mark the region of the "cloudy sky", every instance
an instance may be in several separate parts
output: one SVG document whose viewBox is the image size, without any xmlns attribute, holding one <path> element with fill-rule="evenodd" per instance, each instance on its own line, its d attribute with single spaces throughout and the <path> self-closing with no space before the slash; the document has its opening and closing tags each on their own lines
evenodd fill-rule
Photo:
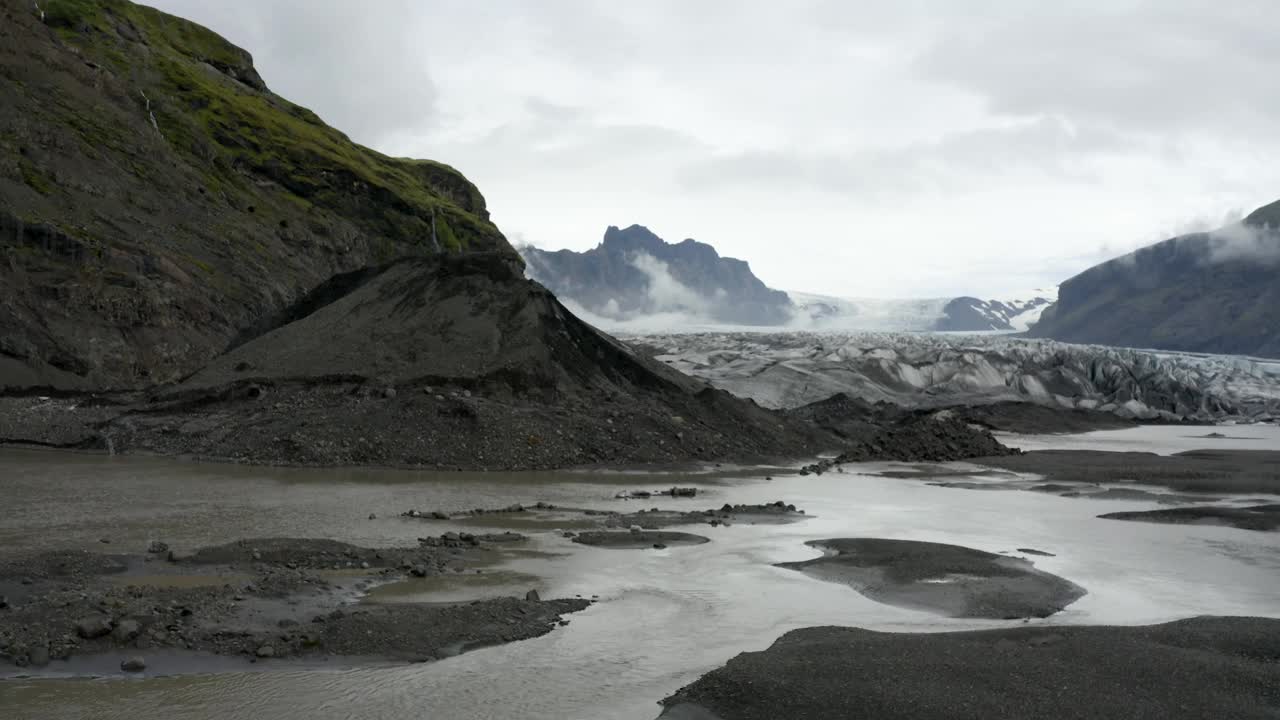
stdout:
<svg viewBox="0 0 1280 720">
<path fill-rule="evenodd" d="M 582 250 L 596 245 L 607 225 L 644 224 L 671 241 L 693 236 L 749 263 L 773 287 L 848 296 L 910 297 L 970 294 L 992 297 L 1058 282 L 1101 260 L 1182 231 L 1210 227 L 1280 197 L 1280 97 L 1268 83 L 1280 67 L 1280 4 L 1270 0 L 1083 0 L 1055 3 L 990 0 L 827 1 L 649 0 L 640 3 L 494 0 L 151 0 L 152 4 L 203 23 L 251 51 L 267 84 L 367 145 L 391 154 L 434 158 L 454 165 L 479 185 L 499 226 L 514 243 Z"/>
</svg>

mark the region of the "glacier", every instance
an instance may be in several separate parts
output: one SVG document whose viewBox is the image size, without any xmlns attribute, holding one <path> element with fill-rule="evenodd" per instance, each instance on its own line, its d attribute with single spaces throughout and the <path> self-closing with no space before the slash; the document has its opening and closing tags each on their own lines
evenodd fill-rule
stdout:
<svg viewBox="0 0 1280 720">
<path fill-rule="evenodd" d="M 792 291 L 787 291 L 796 309 L 790 329 L 820 331 L 920 332 L 943 331 L 953 328 L 962 331 L 972 331 L 985 327 L 997 332 L 1019 332 L 1028 330 L 1057 298 L 1057 287 L 1051 287 L 1010 294 L 997 299 L 982 299 L 967 296 L 917 299 L 849 298 Z"/>
<path fill-rule="evenodd" d="M 622 336 L 673 368 L 769 408 L 792 408 L 842 393 L 871 402 L 885 401 L 909 407 L 930 407 L 1011 400 L 1102 411 L 1134 419 L 1255 422 L 1280 420 L 1280 362 L 1247 357 L 1168 352 L 1073 344 L 992 334 L 857 332 L 696 332 Z"/>
</svg>

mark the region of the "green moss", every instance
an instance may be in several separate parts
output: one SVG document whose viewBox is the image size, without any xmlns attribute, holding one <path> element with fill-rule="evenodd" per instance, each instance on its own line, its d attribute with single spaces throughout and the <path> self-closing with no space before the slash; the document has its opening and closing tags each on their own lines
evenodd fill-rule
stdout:
<svg viewBox="0 0 1280 720">
<path fill-rule="evenodd" d="M 464 247 L 453 232 L 448 222 L 442 218 L 436 219 L 436 227 L 437 237 L 442 248 L 452 251 L 459 251 Z"/>
<path fill-rule="evenodd" d="M 86 29 L 99 26 L 102 22 L 101 4 L 92 0 L 49 0 L 43 5 L 44 17 L 44 22 L 51 27 L 77 32 Z"/>
<path fill-rule="evenodd" d="M 351 142 L 346 135 L 324 124 L 315 113 L 261 89 L 249 55 L 207 28 L 125 0 L 49 0 L 48 7 L 57 11 L 51 24 L 77 34 L 90 27 L 102 32 L 83 33 L 75 43 L 84 55 L 130 75 L 151 101 L 151 110 L 166 142 L 183 156 L 209 193 L 227 198 L 236 208 L 256 204 L 260 210 L 288 204 L 306 212 L 329 211 L 353 221 L 372 234 L 399 243 L 428 247 L 433 217 L 442 247 L 454 251 L 469 248 L 506 248 L 505 240 L 484 213 L 484 201 L 478 190 L 452 167 L 434 161 L 393 158 Z M 85 142 L 94 147 L 132 147 L 130 139 L 118 140 L 91 118 L 75 117 L 71 121 Z M 121 164 L 142 179 L 148 176 L 137 155 L 122 152 Z M 131 34 L 116 31 L 127 26 L 141 37 L 147 51 L 141 54 Z M 261 182 L 262 177 L 274 181 L 285 193 Z"/>
<path fill-rule="evenodd" d="M 50 195 L 54 189 L 52 182 L 37 168 L 31 163 L 25 159 L 19 161 L 19 168 L 24 182 L 34 190 L 42 195 Z"/>
</svg>

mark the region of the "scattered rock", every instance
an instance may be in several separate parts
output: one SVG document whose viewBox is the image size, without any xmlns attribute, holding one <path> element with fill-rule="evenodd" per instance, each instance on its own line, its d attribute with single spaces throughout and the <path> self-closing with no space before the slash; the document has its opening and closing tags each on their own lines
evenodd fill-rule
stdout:
<svg viewBox="0 0 1280 720">
<path fill-rule="evenodd" d="M 50 654 L 48 648 L 43 645 L 38 645 L 29 651 L 28 658 L 29 664 L 34 667 L 43 667 L 48 665 L 50 661 Z"/>
<path fill-rule="evenodd" d="M 82 638 L 89 639 L 93 639 L 105 636 L 111 633 L 113 629 L 109 619 L 103 616 L 96 616 L 83 618 L 76 622 L 75 627 L 77 634 Z"/>
<path fill-rule="evenodd" d="M 148 546 L 147 552 L 151 554 L 161 554 L 166 553 L 170 550 L 168 544 L 158 540 L 152 540 Z"/>
<path fill-rule="evenodd" d="M 130 619 L 126 619 L 117 623 L 111 634 L 114 639 L 119 642 L 126 642 L 132 640 L 138 636 L 140 632 L 140 626 L 137 621 Z"/>
<path fill-rule="evenodd" d="M 121 670 L 125 672 L 135 673 L 144 671 L 147 666 L 144 658 L 137 656 L 132 656 L 122 661 L 120 665 Z"/>
<path fill-rule="evenodd" d="M 273 646 L 269 645 L 264 645 L 257 648 L 255 655 L 257 658 L 266 659 L 275 657 L 276 652 Z"/>
</svg>

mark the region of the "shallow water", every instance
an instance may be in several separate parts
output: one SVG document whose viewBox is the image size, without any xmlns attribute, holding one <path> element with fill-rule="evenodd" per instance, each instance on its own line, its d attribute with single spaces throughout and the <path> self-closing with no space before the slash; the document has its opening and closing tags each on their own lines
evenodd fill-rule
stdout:
<svg viewBox="0 0 1280 720">
<path fill-rule="evenodd" d="M 600 595 L 600 603 L 571 617 L 571 624 L 541 638 L 472 652 L 430 665 L 246 672 L 143 679 L 0 681 L 0 716 L 7 718 L 120 718 L 137 719 L 288 718 L 324 720 L 342 718 L 654 718 L 658 700 L 742 651 L 762 649 L 787 630 L 824 623 L 921 632 L 1011 625 L 1005 621 L 954 620 L 874 603 L 849 589 L 771 565 L 818 556 L 804 541 L 821 538 L 867 536 L 950 542 L 996 552 L 1026 547 L 1058 554 L 1032 558 L 1038 566 L 1088 588 L 1087 596 L 1044 623 L 1152 623 L 1202 614 L 1280 615 L 1280 535 L 1214 527 L 1161 525 L 1097 519 L 1098 513 L 1157 508 L 1154 502 L 1064 498 L 1032 492 L 982 492 L 934 487 L 919 481 L 844 474 L 766 479 L 749 470 L 720 476 L 586 474 L 456 474 L 244 468 L 39 453 L 0 454 L 0 486 L 8 510 L 0 516 L 0 549 L 71 543 L 103 551 L 138 550 L 154 537 L 184 548 L 245 536 L 325 536 L 366 544 L 412 544 L 418 535 L 439 534 L 455 524 L 396 518 L 402 509 L 456 509 L 543 500 L 558 504 L 602 508 L 706 508 L 732 502 L 787 500 L 816 516 L 792 525 L 675 528 L 709 536 L 712 543 L 664 550 L 626 551 L 579 546 L 534 522 L 520 528 L 533 536 L 523 551 L 503 554 L 492 579 L 390 586 L 381 591 L 395 599 L 450 600 L 520 592 L 532 584 L 546 597 Z M 1027 444 L 1082 443 L 1073 447 L 1157 450 L 1179 447 L 1200 428 L 1140 428 L 1145 432 L 1091 433 L 1088 437 L 1022 438 Z M 658 489 L 676 484 L 700 486 L 698 499 L 614 500 L 621 488 Z M 506 527 L 499 516 L 468 523 Z M 1259 430 L 1231 427 L 1231 436 Z"/>
<path fill-rule="evenodd" d="M 1080 434 L 1027 436 L 1008 433 L 996 433 L 1003 443 L 1027 450 L 1095 450 L 1118 451 L 1135 450 L 1165 455 L 1200 449 L 1231 450 L 1261 450 L 1280 451 L 1280 425 L 1268 424 L 1247 425 L 1191 426 L 1157 426 L 1147 425 L 1121 430 L 1088 432 Z M 1208 437 L 1215 433 L 1224 437 Z"/>
</svg>

